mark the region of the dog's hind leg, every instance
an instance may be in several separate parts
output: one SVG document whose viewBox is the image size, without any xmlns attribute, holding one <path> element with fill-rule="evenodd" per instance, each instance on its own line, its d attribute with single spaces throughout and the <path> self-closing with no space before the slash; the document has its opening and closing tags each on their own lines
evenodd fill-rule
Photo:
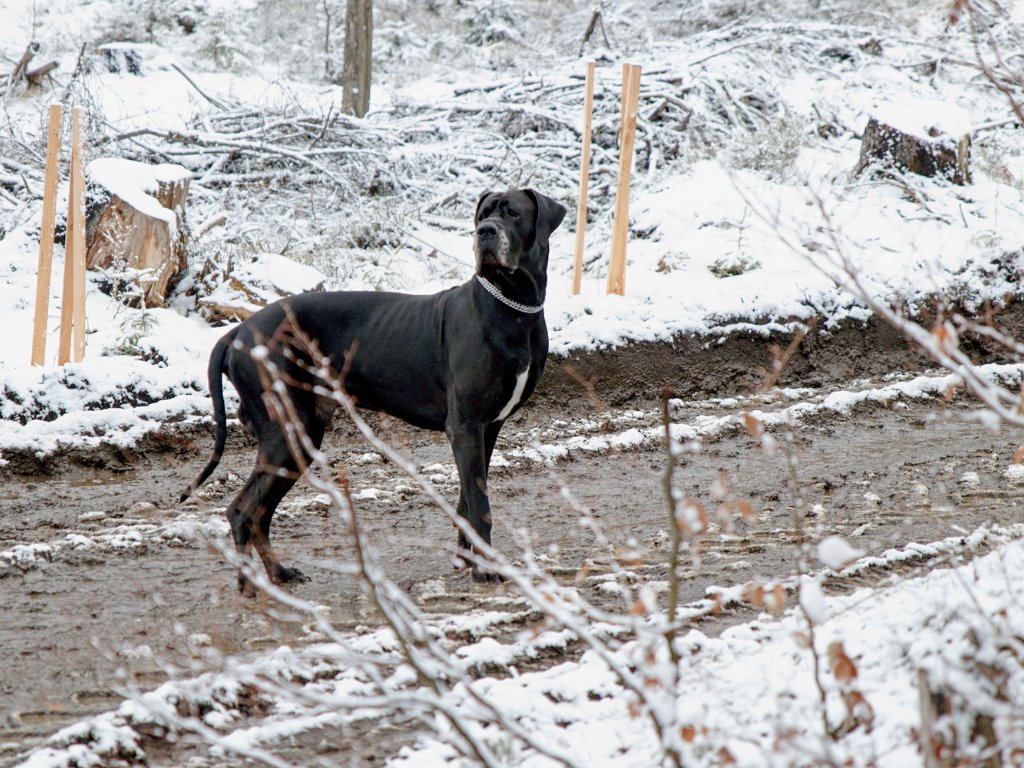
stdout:
<svg viewBox="0 0 1024 768">
<path fill-rule="evenodd" d="M 259 556 L 270 580 L 277 584 L 305 580 L 305 576 L 298 569 L 282 566 L 273 551 L 270 541 L 270 531 L 272 519 L 278 505 L 300 476 L 299 467 L 277 425 L 267 424 L 260 437 L 260 445 L 256 465 L 244 487 L 228 508 L 227 513 L 237 551 L 245 557 L 254 548 Z M 323 426 L 314 420 L 305 429 L 316 446 L 320 445 L 324 432 Z M 240 593 L 251 595 L 254 591 L 245 574 L 240 572 L 238 579 Z"/>
</svg>

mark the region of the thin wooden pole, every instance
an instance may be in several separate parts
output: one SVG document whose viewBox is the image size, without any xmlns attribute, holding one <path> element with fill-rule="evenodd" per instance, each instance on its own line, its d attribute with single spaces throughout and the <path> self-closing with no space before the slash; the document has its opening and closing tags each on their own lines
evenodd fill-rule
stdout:
<svg viewBox="0 0 1024 768">
<path fill-rule="evenodd" d="M 70 179 L 69 172 L 68 198 L 69 202 L 67 220 L 65 231 L 65 253 L 61 305 L 60 328 L 58 347 L 58 365 L 63 366 L 71 360 L 73 317 L 74 274 L 73 240 L 71 233 L 73 227 L 74 203 L 73 184 Z"/>
<path fill-rule="evenodd" d="M 579 295 L 581 286 L 583 256 L 587 215 L 587 203 L 590 165 L 595 62 L 591 61 L 587 65 L 585 88 L 585 96 L 583 121 L 583 138 L 578 203 L 576 236 L 572 291 L 573 295 Z"/>
<path fill-rule="evenodd" d="M 86 128 L 84 111 L 76 106 L 73 110 L 73 129 L 71 165 L 71 184 L 76 208 L 73 228 L 68 228 L 73 240 L 75 277 L 74 294 L 73 358 L 76 363 L 84 359 L 86 348 L 86 238 L 85 177 L 85 158 L 84 135 Z"/>
<path fill-rule="evenodd" d="M 85 353 L 85 263 L 84 172 L 83 151 L 81 145 L 81 109 L 76 107 L 72 112 L 72 133 L 68 212 L 65 240 L 65 259 L 60 336 L 58 352 L 58 364 L 63 365 L 72 360 L 80 361 Z"/>
<path fill-rule="evenodd" d="M 60 104 L 54 104 L 49 107 L 49 122 L 43 196 L 43 204 L 38 263 L 31 363 L 37 366 L 43 365 L 45 360 L 45 347 L 51 282 L 57 185 L 59 174 L 59 158 L 62 108 Z"/>
<path fill-rule="evenodd" d="M 625 287 L 626 250 L 628 231 L 628 216 L 630 181 L 637 117 L 641 67 L 637 65 L 624 65 L 623 96 L 621 137 L 618 180 L 614 215 L 610 262 L 607 289 L 608 293 L 623 295 Z"/>
</svg>

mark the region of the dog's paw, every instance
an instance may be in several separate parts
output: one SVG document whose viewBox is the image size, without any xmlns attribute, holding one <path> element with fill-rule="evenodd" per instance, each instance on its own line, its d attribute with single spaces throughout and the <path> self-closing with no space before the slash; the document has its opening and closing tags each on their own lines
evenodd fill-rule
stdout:
<svg viewBox="0 0 1024 768">
<path fill-rule="evenodd" d="M 237 578 L 237 583 L 238 593 L 242 596 L 248 598 L 252 598 L 256 596 L 257 591 L 255 586 L 250 579 L 240 572 Z"/>
<path fill-rule="evenodd" d="M 309 582 L 310 578 L 303 574 L 299 569 L 295 568 L 278 565 L 276 573 L 276 581 L 281 584 L 290 583 L 302 583 Z"/>
<path fill-rule="evenodd" d="M 476 567 L 472 567 L 472 578 L 475 583 L 497 584 L 503 583 L 507 580 L 499 574 Z"/>
</svg>

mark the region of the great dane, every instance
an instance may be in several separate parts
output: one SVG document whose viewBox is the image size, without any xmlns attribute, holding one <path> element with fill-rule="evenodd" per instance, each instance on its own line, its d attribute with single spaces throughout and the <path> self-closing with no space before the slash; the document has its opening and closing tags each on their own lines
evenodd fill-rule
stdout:
<svg viewBox="0 0 1024 768">
<path fill-rule="evenodd" d="M 462 285 L 431 295 L 350 291 L 307 293 L 285 298 L 259 311 L 224 335 L 212 350 L 208 371 L 216 428 L 215 446 L 209 462 L 179 500 L 183 501 L 213 473 L 224 451 L 227 433 L 222 376 L 228 376 L 240 397 L 239 418 L 259 441 L 254 471 L 227 510 L 235 547 L 245 557 L 255 547 L 271 581 L 278 584 L 304 578 L 299 570 L 281 565 L 270 547 L 270 526 L 276 507 L 298 478 L 301 470 L 279 419 L 272 417 L 264 401 L 265 379 L 251 351 L 258 347 L 281 371 L 298 420 L 316 447 L 320 446 L 335 404 L 313 393 L 308 349 L 292 343 L 282 330 L 292 323 L 330 359 L 347 392 L 359 407 L 384 412 L 421 428 L 447 433 L 461 482 L 457 509 L 484 542 L 490 543 L 492 522 L 487 487 L 489 462 L 502 424 L 532 395 L 544 369 L 549 344 L 543 309 L 546 291 L 549 237 L 566 215 L 563 205 L 530 189 L 483 193 L 477 202 L 474 220 L 475 275 Z M 493 581 L 496 576 L 474 565 L 474 580 Z M 252 592 L 250 581 L 240 572 L 239 591 Z M 471 547 L 460 532 L 458 543 L 461 552 Z"/>
</svg>

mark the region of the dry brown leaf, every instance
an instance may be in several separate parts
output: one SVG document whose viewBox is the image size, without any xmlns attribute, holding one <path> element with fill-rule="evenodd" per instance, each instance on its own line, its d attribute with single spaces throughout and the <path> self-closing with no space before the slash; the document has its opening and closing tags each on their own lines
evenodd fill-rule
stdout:
<svg viewBox="0 0 1024 768">
<path fill-rule="evenodd" d="M 743 587 L 741 591 L 741 599 L 745 602 L 752 604 L 755 607 L 759 608 L 763 605 L 765 597 L 765 590 L 763 585 L 753 582 L 748 582 Z"/>
<path fill-rule="evenodd" d="M 744 521 L 751 523 L 756 522 L 757 518 L 753 505 L 749 501 L 741 500 L 736 502 L 736 505 L 740 515 Z"/>
<path fill-rule="evenodd" d="M 766 606 L 771 613 L 776 616 L 780 615 L 783 611 L 785 607 L 786 599 L 785 589 L 781 583 L 775 583 L 769 595 L 766 596 L 765 602 Z"/>
<path fill-rule="evenodd" d="M 697 731 L 695 727 L 691 725 L 685 725 L 680 728 L 681 738 L 687 743 L 691 743 L 696 739 Z"/>
<path fill-rule="evenodd" d="M 763 425 L 760 420 L 756 417 L 749 413 L 744 413 L 743 417 L 745 426 L 749 434 L 753 437 L 760 437 L 764 431 Z"/>
<path fill-rule="evenodd" d="M 829 644 L 827 651 L 827 656 L 830 668 L 836 680 L 842 684 L 848 683 L 857 677 L 858 673 L 856 665 L 845 652 L 842 642 L 835 641 Z"/>
<path fill-rule="evenodd" d="M 707 530 L 707 514 L 704 505 L 696 499 L 685 498 L 681 510 L 682 514 L 678 516 L 678 524 L 681 531 L 688 535 L 700 534 Z"/>
<path fill-rule="evenodd" d="M 842 699 L 847 710 L 848 716 L 856 725 L 864 725 L 866 730 L 870 731 L 873 724 L 875 715 L 872 707 L 863 694 L 855 690 L 842 692 Z"/>
</svg>

